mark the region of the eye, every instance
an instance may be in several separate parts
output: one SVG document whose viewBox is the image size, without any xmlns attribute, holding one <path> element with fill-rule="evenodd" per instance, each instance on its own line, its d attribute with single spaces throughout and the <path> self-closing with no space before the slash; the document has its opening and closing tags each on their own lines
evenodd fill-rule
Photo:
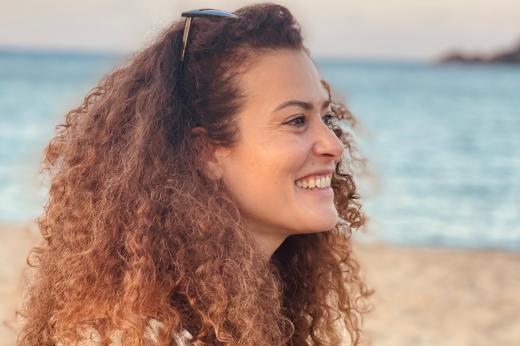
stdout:
<svg viewBox="0 0 520 346">
<path fill-rule="evenodd" d="M 336 114 L 334 112 L 330 111 L 329 111 L 321 118 L 328 127 L 332 127 L 334 124 L 334 120 L 338 119 L 337 118 Z M 305 125 L 306 119 L 305 115 L 301 115 L 285 123 L 286 124 L 288 124 L 293 125 L 297 127 L 301 127 Z"/>
<path fill-rule="evenodd" d="M 334 123 L 337 118 L 336 114 L 334 112 L 330 111 L 329 111 L 321 118 L 324 119 L 325 124 L 330 127 L 334 125 Z"/>
<path fill-rule="evenodd" d="M 304 115 L 301 115 L 285 123 L 286 124 L 291 124 L 296 126 L 297 127 L 301 127 L 306 124 L 305 123 L 306 120 Z"/>
</svg>

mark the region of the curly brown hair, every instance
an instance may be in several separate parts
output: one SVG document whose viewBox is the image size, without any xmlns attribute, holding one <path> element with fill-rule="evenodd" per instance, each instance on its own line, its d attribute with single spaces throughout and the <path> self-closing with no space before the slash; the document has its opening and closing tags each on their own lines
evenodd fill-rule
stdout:
<svg viewBox="0 0 520 346">
<path fill-rule="evenodd" d="M 308 50 L 303 46 L 300 28 L 287 8 L 272 4 L 259 4 L 238 9 L 239 21 L 198 18 L 192 24 L 189 52 L 182 77 L 178 69 L 183 25 L 177 20 L 151 44 L 105 76 L 86 96 L 81 106 L 69 112 L 46 148 L 41 172 L 50 176 L 49 197 L 38 220 L 44 243 L 33 249 L 28 259 L 34 273 L 21 313 L 25 322 L 18 339 L 19 345 L 53 345 L 59 340 L 67 345 L 78 343 L 86 327 L 98 330 L 102 344 L 108 344 L 114 331 L 120 331 L 123 345 L 149 345 L 144 335 L 152 319 L 162 322 L 157 338 L 160 345 L 171 345 L 174 337 L 184 329 L 192 335 L 192 345 L 336 345 L 341 343 L 342 330 L 348 330 L 353 346 L 359 343 L 365 298 L 372 294 L 360 276 L 360 267 L 352 252 L 350 233 L 365 223 L 351 168 L 353 148 L 351 135 L 337 125 L 333 130 L 348 149 L 336 167 L 332 182 L 335 204 L 341 219 L 331 232 L 289 236 L 267 262 L 259 252 L 245 228 L 238 207 L 221 183 L 203 175 L 208 146 L 190 134 L 194 126 L 206 128 L 208 142 L 231 147 L 237 137 L 232 117 L 242 105 L 241 93 L 237 83 L 238 71 L 253 61 L 260 51 L 283 49 Z M 343 104 L 335 103 L 334 108 L 339 117 L 353 124 L 354 119 Z"/>
</svg>

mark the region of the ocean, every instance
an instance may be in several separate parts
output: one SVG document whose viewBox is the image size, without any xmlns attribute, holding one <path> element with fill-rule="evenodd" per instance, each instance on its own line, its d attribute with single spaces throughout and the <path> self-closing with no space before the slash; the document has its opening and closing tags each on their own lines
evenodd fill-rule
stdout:
<svg viewBox="0 0 520 346">
<path fill-rule="evenodd" d="M 520 66 L 435 65 L 419 62 L 394 62 L 318 59 L 317 64 L 322 76 L 344 97 L 349 108 L 359 121 L 355 135 L 362 153 L 368 160 L 371 178 L 360 178 L 360 190 L 368 220 L 365 233 L 354 232 L 356 236 L 367 240 L 378 239 L 397 244 L 520 250 Z M 47 190 L 45 180 L 37 174 L 44 146 L 52 137 L 55 126 L 62 121 L 67 110 L 80 104 L 84 96 L 100 78 L 118 63 L 122 57 L 105 54 L 0 51 L 0 223 L 16 223 L 35 219 L 41 213 Z"/>
</svg>

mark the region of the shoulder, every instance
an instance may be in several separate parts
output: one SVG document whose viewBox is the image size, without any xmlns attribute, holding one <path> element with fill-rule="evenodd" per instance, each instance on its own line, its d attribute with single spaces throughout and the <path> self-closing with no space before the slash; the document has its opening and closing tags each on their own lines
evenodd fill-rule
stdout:
<svg viewBox="0 0 520 346">
<path fill-rule="evenodd" d="M 153 342 L 157 342 L 157 336 L 159 332 L 159 329 L 163 327 L 163 323 L 155 319 L 151 319 L 148 327 L 146 332 L 146 336 Z M 175 335 L 175 339 L 177 346 L 190 346 L 189 340 L 191 340 L 192 336 L 187 330 L 183 329 L 181 332 Z"/>
<path fill-rule="evenodd" d="M 93 328 L 86 328 L 82 333 L 83 339 L 76 346 L 98 346 L 102 344 L 101 339 L 98 332 Z M 145 334 L 145 338 L 153 343 L 158 343 L 157 337 L 159 332 L 159 329 L 163 327 L 163 325 L 159 320 L 151 319 L 149 325 L 146 330 Z M 175 345 L 180 346 L 189 346 L 192 336 L 187 330 L 183 329 L 182 331 L 174 336 L 175 340 Z M 121 332 L 116 330 L 111 336 L 111 341 L 110 346 L 122 346 L 121 337 Z M 58 341 L 55 346 L 67 346 L 62 343 Z"/>
</svg>

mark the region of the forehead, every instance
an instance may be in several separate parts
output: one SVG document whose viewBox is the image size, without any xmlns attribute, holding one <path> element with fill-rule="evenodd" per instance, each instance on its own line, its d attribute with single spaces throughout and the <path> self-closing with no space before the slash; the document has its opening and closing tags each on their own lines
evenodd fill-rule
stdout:
<svg viewBox="0 0 520 346">
<path fill-rule="evenodd" d="M 251 106 L 255 106 L 272 109 L 282 102 L 292 99 L 296 99 L 319 104 L 328 99 L 328 93 L 322 84 L 320 76 L 313 62 L 304 51 L 298 50 L 277 50 L 266 53 L 261 53 L 253 62 L 246 71 L 240 76 L 239 81 L 241 87 L 246 97 L 246 103 Z"/>
</svg>

